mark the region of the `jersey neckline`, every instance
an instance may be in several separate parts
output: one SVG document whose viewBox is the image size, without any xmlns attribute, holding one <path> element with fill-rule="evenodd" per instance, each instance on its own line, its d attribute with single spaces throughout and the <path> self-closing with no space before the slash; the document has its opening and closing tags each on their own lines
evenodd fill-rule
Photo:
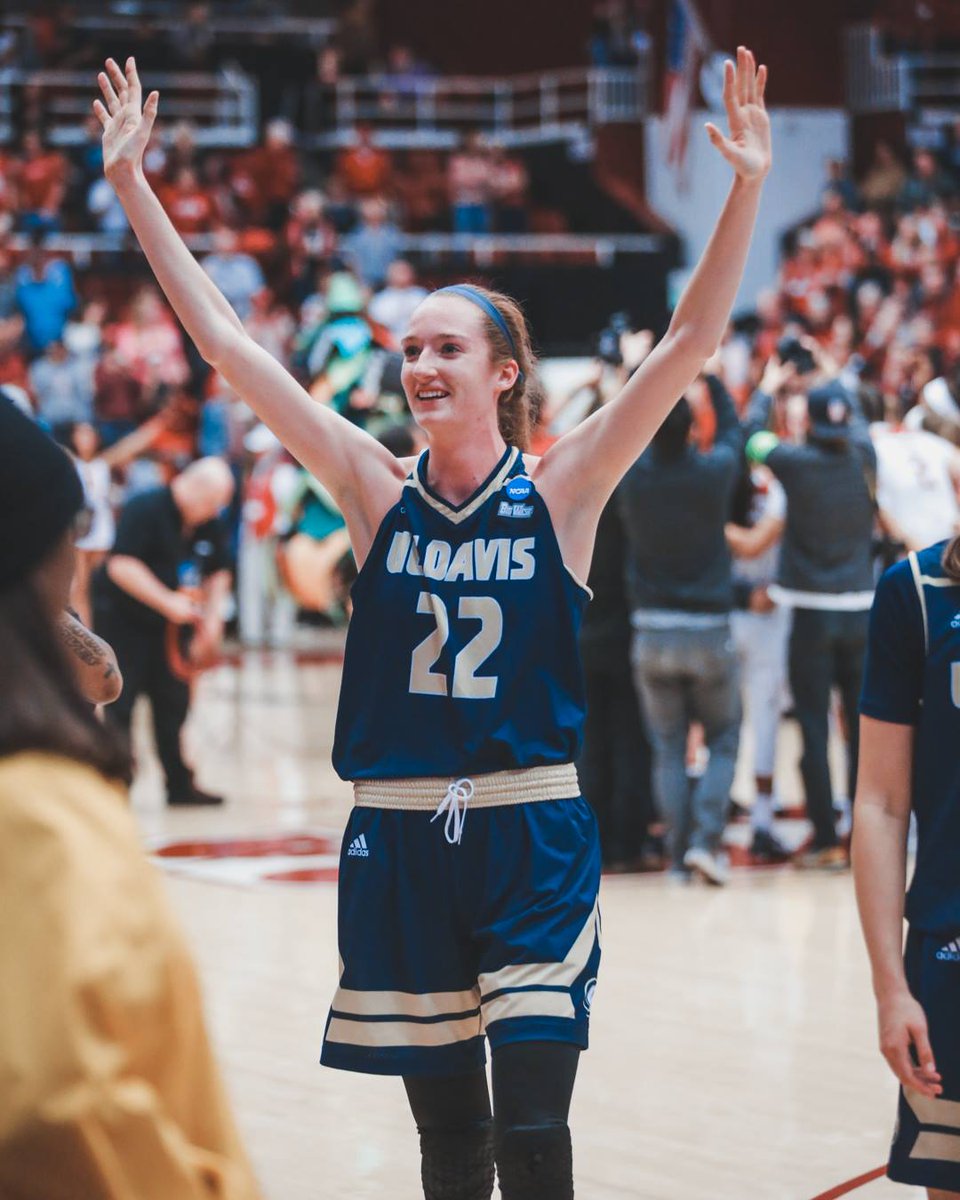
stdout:
<svg viewBox="0 0 960 1200">
<path fill-rule="evenodd" d="M 521 455 L 517 448 L 509 445 L 491 472 L 472 494 L 459 504 L 454 505 L 434 490 L 427 481 L 427 472 L 429 449 L 422 452 L 407 483 L 413 485 L 430 506 L 452 521 L 458 523 L 473 513 L 496 491 L 500 488 Z"/>
</svg>

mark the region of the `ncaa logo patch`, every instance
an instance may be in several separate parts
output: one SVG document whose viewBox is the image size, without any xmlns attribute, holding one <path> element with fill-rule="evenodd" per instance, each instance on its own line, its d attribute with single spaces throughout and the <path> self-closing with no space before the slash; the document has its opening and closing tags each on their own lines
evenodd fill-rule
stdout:
<svg viewBox="0 0 960 1200">
<path fill-rule="evenodd" d="M 597 980 L 595 976 L 587 982 L 585 986 L 583 1004 L 588 1014 L 590 1013 L 597 984 Z"/>
<path fill-rule="evenodd" d="M 527 478 L 520 476 L 508 481 L 505 485 L 503 489 L 510 500 L 516 503 L 521 503 L 529 497 L 533 489 L 532 482 Z"/>
</svg>

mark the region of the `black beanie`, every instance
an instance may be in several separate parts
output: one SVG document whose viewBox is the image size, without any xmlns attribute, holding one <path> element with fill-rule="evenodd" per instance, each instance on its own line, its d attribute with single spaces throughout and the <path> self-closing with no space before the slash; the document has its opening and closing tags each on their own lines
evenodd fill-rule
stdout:
<svg viewBox="0 0 960 1200">
<path fill-rule="evenodd" d="M 4 515 L 0 544 L 0 590 L 21 581 L 52 551 L 84 504 L 83 488 L 73 461 L 64 451 L 5 396 L 0 393 L 0 510 Z"/>
</svg>

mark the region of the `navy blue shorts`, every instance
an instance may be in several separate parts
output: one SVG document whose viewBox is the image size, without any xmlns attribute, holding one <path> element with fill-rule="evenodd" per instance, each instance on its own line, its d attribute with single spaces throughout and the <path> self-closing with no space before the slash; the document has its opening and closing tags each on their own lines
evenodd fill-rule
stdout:
<svg viewBox="0 0 960 1200">
<path fill-rule="evenodd" d="M 934 1059 L 942 1078 L 943 1094 L 933 1099 L 901 1088 L 897 1120 L 887 1173 L 893 1181 L 929 1188 L 960 1192 L 960 929 L 952 935 L 922 933 L 911 930 L 908 935 L 905 954 L 906 977 L 911 991 L 925 1012 Z"/>
<path fill-rule="evenodd" d="M 485 1063 L 484 1034 L 493 1048 L 512 1042 L 549 1039 L 587 1048 L 590 1008 L 600 960 L 600 852 L 596 821 L 586 801 L 578 797 L 470 809 L 459 845 L 446 841 L 442 821 L 430 822 L 431 812 L 355 806 L 348 822 L 340 858 L 338 927 L 342 977 L 326 1025 L 321 1062 L 332 1067 L 378 1074 L 439 1075 L 465 1073 Z"/>
</svg>

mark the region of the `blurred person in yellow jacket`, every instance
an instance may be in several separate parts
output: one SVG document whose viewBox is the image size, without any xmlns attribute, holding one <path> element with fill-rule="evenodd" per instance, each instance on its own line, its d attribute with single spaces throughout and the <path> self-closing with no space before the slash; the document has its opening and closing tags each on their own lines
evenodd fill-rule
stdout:
<svg viewBox="0 0 960 1200">
<path fill-rule="evenodd" d="M 97 720 L 82 693 L 57 626 L 69 595 L 74 555 L 74 522 L 83 505 L 82 486 L 68 457 L 10 403 L 0 397 L 0 506 L 8 515 L 0 549 L 0 977 L 0 1194 L 10 1200 L 252 1200 L 260 1196 L 236 1130 L 208 1043 L 196 973 L 158 876 L 145 858 L 126 802 L 131 767 L 129 749 L 117 731 Z"/>
</svg>

